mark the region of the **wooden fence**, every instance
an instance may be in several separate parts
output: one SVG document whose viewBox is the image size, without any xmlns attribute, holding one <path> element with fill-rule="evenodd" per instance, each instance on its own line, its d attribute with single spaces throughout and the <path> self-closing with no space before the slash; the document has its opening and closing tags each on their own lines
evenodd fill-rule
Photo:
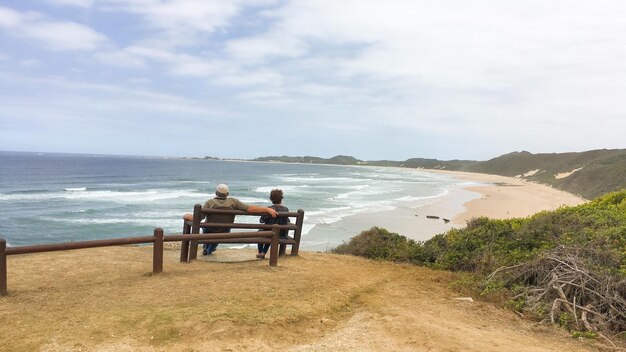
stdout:
<svg viewBox="0 0 626 352">
<path fill-rule="evenodd" d="M 6 239 L 0 238 L 0 296 L 4 296 L 8 295 L 7 281 L 7 256 L 13 255 L 79 249 L 114 246 L 153 243 L 153 274 L 157 274 L 163 272 L 163 258 L 164 242 L 178 242 L 189 243 L 189 241 L 199 241 L 211 239 L 221 239 L 242 238 L 240 239 L 265 237 L 271 239 L 272 247 L 270 254 L 270 266 L 276 266 L 277 262 L 278 252 L 277 248 L 279 241 L 280 225 L 275 225 L 271 227 L 272 231 L 263 231 L 228 233 L 194 234 L 186 234 L 164 235 L 163 230 L 159 228 L 155 228 L 153 236 L 134 237 L 111 239 L 83 241 L 13 247 L 6 247 Z"/>
</svg>

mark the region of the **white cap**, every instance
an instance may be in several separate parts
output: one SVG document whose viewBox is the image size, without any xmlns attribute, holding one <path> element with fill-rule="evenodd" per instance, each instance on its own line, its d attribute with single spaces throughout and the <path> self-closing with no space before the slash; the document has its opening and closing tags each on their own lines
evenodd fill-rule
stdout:
<svg viewBox="0 0 626 352">
<path fill-rule="evenodd" d="M 227 185 L 225 184 L 219 184 L 216 188 L 216 192 L 221 194 L 225 195 L 229 194 L 229 189 Z"/>
</svg>

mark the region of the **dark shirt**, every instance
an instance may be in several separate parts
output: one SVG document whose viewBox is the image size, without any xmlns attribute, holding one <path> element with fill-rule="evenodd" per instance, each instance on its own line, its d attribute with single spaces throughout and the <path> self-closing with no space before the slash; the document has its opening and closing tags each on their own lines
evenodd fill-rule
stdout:
<svg viewBox="0 0 626 352">
<path fill-rule="evenodd" d="M 274 218 L 268 215 L 265 215 L 260 217 L 260 222 L 269 225 L 275 225 L 273 224 L 285 225 L 290 223 L 290 219 L 288 217 L 284 217 L 278 216 Z M 273 205 L 269 207 L 273 209 L 277 212 L 289 212 L 289 209 L 287 207 L 280 205 Z M 287 237 L 289 230 L 280 230 L 280 237 Z"/>
</svg>

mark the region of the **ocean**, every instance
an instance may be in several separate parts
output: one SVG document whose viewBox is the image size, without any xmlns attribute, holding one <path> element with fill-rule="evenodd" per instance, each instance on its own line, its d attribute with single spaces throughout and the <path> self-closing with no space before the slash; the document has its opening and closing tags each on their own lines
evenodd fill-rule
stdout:
<svg viewBox="0 0 626 352">
<path fill-rule="evenodd" d="M 192 211 L 194 203 L 202 204 L 214 194 L 215 186 L 220 183 L 228 183 L 232 196 L 250 204 L 270 205 L 269 192 L 276 187 L 284 191 L 284 205 L 293 211 L 300 209 L 306 210 L 301 249 L 327 249 L 359 233 L 353 229 L 334 228 L 331 232 L 320 233 L 324 225 L 328 229 L 348 216 L 360 214 L 376 214 L 408 205 L 417 207 L 445 195 L 460 182 L 449 176 L 397 168 L 249 162 L 170 158 L 7 152 L 0 152 L 0 237 L 5 238 L 10 246 L 83 240 L 150 235 L 157 226 L 163 228 L 166 234 L 182 232 L 182 214 Z M 249 217 L 244 222 L 254 221 Z"/>
</svg>

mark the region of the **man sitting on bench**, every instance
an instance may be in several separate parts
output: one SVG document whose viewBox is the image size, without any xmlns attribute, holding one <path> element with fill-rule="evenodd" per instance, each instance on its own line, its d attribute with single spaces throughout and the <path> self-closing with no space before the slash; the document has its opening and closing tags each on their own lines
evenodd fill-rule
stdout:
<svg viewBox="0 0 626 352">
<path fill-rule="evenodd" d="M 273 204 L 270 208 L 275 210 L 278 212 L 289 212 L 289 209 L 282 204 L 283 195 L 283 191 L 279 189 L 273 189 L 270 194 L 270 199 Z M 279 224 L 280 225 L 287 225 L 290 221 L 288 217 L 272 217 L 264 215 L 260 217 L 260 222 L 269 225 Z M 269 244 L 258 244 L 258 254 L 255 256 L 260 259 L 264 259 L 266 254 L 269 250 L 271 245 Z M 282 239 L 287 238 L 288 230 L 280 230 L 280 238 Z"/>
<path fill-rule="evenodd" d="M 223 184 L 219 184 L 216 188 L 215 197 L 206 201 L 202 208 L 203 211 L 211 209 L 236 210 L 240 210 L 252 213 L 258 213 L 260 214 L 267 213 L 273 218 L 277 217 L 277 213 L 274 209 L 270 208 L 246 204 L 235 198 L 229 196 L 229 189 L 227 185 Z M 230 223 L 234 222 L 235 215 L 230 215 L 212 214 L 211 217 L 210 222 L 224 223 Z M 211 244 L 203 244 L 203 255 L 211 255 L 218 245 L 216 242 Z M 230 232 L 230 228 L 203 228 L 203 233 L 217 233 Z M 187 221 L 193 221 L 193 214 L 185 214 L 183 218 Z M 204 220 L 209 221 L 208 217 Z M 220 215 L 220 218 L 215 218 Z"/>
</svg>

